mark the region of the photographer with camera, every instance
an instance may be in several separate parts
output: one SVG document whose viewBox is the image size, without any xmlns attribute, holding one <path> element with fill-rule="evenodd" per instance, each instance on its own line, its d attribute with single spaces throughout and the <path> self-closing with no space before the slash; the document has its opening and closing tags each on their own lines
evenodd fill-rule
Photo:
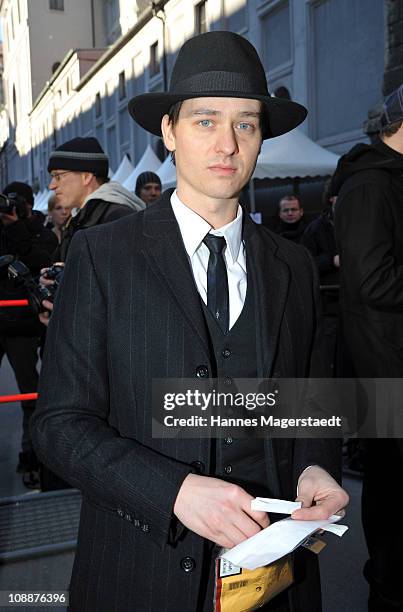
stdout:
<svg viewBox="0 0 403 612">
<path fill-rule="evenodd" d="M 51 263 L 51 256 L 57 246 L 57 239 L 53 232 L 43 227 L 44 215 L 33 211 L 33 193 L 30 185 L 20 182 L 14 182 L 7 185 L 0 197 L 0 256 L 9 255 L 14 257 L 16 266 L 21 263 L 28 268 L 32 276 L 38 276 L 41 268 Z M 39 339 L 42 327 L 37 316 L 30 308 L 24 307 L 2 308 L 0 310 L 0 365 L 4 354 L 8 358 L 15 375 L 18 387 L 21 393 L 36 392 L 38 376 L 37 368 Z M 35 401 L 26 401 L 21 403 L 23 411 L 23 431 L 17 471 L 22 472 L 25 486 L 36 487 L 38 463 L 32 447 L 29 422 L 35 407 Z M 26 290 L 21 284 L 8 276 L 8 265 L 1 265 L 0 270 L 0 299 L 26 299 L 28 295 Z"/>
</svg>

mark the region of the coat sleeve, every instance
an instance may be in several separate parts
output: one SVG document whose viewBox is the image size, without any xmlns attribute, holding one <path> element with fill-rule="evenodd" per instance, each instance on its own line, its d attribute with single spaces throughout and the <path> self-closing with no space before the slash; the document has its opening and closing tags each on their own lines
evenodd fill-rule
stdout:
<svg viewBox="0 0 403 612">
<path fill-rule="evenodd" d="M 192 470 L 190 466 L 159 453 L 135 440 L 122 437 L 108 422 L 109 408 L 107 314 L 107 305 L 96 275 L 85 232 L 79 232 L 72 241 L 63 280 L 56 296 L 55 307 L 49 327 L 39 389 L 39 401 L 31 422 L 34 445 L 41 460 L 64 479 L 106 510 L 125 518 L 129 515 L 137 525 L 142 524 L 145 532 L 162 548 L 170 541 L 173 518 L 172 510 L 179 489 L 184 479 Z"/>
<path fill-rule="evenodd" d="M 403 307 L 403 265 L 395 259 L 395 240 L 394 235 L 396 227 L 387 186 L 373 182 L 357 186 L 344 195 L 336 210 L 335 222 L 336 236 L 339 247 L 341 267 L 348 271 L 348 282 L 351 287 L 356 287 L 361 301 L 373 308 L 389 308 L 394 309 Z"/>
</svg>

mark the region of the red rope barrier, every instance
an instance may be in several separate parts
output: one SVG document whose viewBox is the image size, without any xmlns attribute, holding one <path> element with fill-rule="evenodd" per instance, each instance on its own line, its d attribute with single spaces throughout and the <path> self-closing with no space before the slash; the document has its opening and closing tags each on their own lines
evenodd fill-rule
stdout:
<svg viewBox="0 0 403 612">
<path fill-rule="evenodd" d="M 27 393 L 25 394 L 17 394 L 5 396 L 0 396 L 0 403 L 16 402 L 20 401 L 33 400 L 37 400 L 38 398 L 38 393 Z"/>
<path fill-rule="evenodd" d="M 24 306 L 28 306 L 29 304 L 27 299 L 23 299 L 19 300 L 0 300 L 0 307 L 9 307 Z"/>
</svg>

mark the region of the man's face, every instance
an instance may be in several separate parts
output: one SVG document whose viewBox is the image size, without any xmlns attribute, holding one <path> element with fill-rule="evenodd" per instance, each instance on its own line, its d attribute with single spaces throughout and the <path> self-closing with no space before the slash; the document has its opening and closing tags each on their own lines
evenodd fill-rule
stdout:
<svg viewBox="0 0 403 612">
<path fill-rule="evenodd" d="M 175 152 L 178 193 L 183 200 L 191 202 L 193 198 L 203 195 L 211 200 L 223 200 L 237 198 L 240 192 L 249 179 L 254 169 L 262 140 L 260 126 L 260 102 L 252 99 L 224 98 L 198 98 L 183 101 L 178 121 L 174 127 L 168 123 L 167 115 L 163 118 L 164 141 L 168 149 Z"/>
<path fill-rule="evenodd" d="M 156 201 L 160 197 L 161 193 L 161 187 L 159 183 L 149 182 L 142 187 L 140 191 L 140 197 L 147 205 L 152 203 Z"/>
<path fill-rule="evenodd" d="M 282 221 L 286 223 L 292 224 L 298 222 L 302 218 L 304 210 L 300 206 L 299 200 L 295 198 L 291 200 L 284 200 L 280 202 L 279 211 L 279 216 Z"/>
<path fill-rule="evenodd" d="M 56 196 L 56 202 L 66 208 L 70 209 L 82 206 L 86 196 L 87 195 L 85 183 L 85 173 L 62 170 L 53 170 L 51 173 L 51 180 L 49 184 L 49 189 L 54 191 Z"/>
</svg>

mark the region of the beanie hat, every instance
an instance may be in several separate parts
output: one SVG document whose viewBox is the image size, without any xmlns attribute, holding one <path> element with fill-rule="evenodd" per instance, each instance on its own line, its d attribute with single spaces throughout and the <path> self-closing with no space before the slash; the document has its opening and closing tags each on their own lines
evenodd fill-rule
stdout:
<svg viewBox="0 0 403 612">
<path fill-rule="evenodd" d="M 22 182 L 15 181 L 7 185 L 3 191 L 4 195 L 16 194 L 24 198 L 27 203 L 32 206 L 34 205 L 34 199 L 32 187 L 27 184 Z"/>
<path fill-rule="evenodd" d="M 90 172 L 99 177 L 107 177 L 109 169 L 108 159 L 97 139 L 92 137 L 84 138 L 78 137 L 64 143 L 58 147 L 50 155 L 48 165 L 48 172 L 55 170 L 65 170 L 81 172 Z"/>
<path fill-rule="evenodd" d="M 139 175 L 136 182 L 135 193 L 138 196 L 140 196 L 140 190 L 148 183 L 157 183 L 161 188 L 161 181 L 159 176 L 155 173 L 151 171 L 145 171 Z"/>
<path fill-rule="evenodd" d="M 383 127 L 398 121 L 403 121 L 403 83 L 398 89 L 385 98 L 383 105 L 381 120 L 381 126 Z"/>
</svg>

